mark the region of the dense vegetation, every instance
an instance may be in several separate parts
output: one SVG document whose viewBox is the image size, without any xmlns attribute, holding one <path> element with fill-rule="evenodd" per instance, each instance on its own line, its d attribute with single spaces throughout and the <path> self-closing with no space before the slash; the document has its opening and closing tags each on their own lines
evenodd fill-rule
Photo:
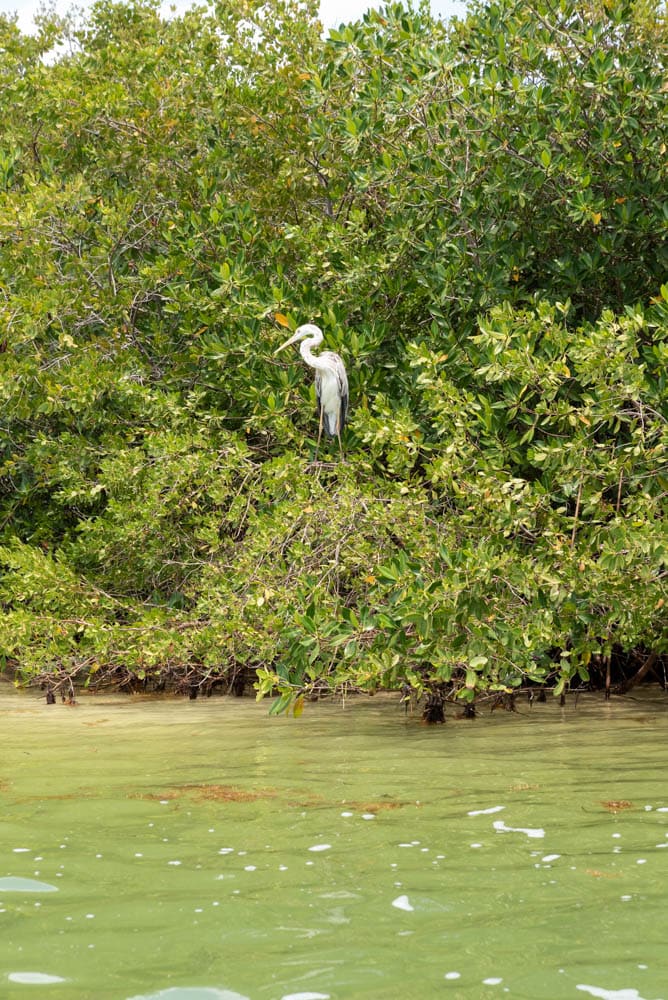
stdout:
<svg viewBox="0 0 668 1000">
<path fill-rule="evenodd" d="M 624 683 L 643 664 L 661 667 L 668 653 L 666 497 L 668 488 L 667 84 L 665 11 L 653 0 L 508 0 L 472 6 L 466 19 L 443 24 L 421 9 L 391 5 L 324 37 L 312 6 L 287 0 L 230 0 L 164 20 L 155 4 L 101 1 L 80 24 L 45 15 L 34 38 L 0 18 L 0 310 L 0 655 L 17 678 L 63 689 L 72 682 L 197 691 L 255 683 L 259 693 L 278 693 L 275 709 L 301 709 L 303 693 L 327 689 L 394 689 L 464 701 L 547 683 L 559 694 L 576 683 Z M 295 353 L 272 357 L 286 330 L 316 321 L 347 365 L 352 393 L 345 462 L 334 448 L 312 463 L 316 427 L 311 374 Z"/>
</svg>

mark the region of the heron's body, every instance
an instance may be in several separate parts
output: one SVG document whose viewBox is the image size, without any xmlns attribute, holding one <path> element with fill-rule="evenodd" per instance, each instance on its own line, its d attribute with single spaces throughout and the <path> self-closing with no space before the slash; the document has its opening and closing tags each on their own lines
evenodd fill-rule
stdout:
<svg viewBox="0 0 668 1000">
<path fill-rule="evenodd" d="M 337 437 L 341 450 L 341 433 L 346 421 L 348 405 L 348 382 L 344 363 L 338 354 L 327 350 L 316 356 L 311 352 L 323 342 L 323 332 L 313 324 L 304 324 L 298 328 L 293 336 L 280 347 L 275 353 L 300 340 L 300 353 L 304 361 L 315 370 L 315 385 L 319 423 L 318 447 L 323 429 L 331 437 Z"/>
</svg>

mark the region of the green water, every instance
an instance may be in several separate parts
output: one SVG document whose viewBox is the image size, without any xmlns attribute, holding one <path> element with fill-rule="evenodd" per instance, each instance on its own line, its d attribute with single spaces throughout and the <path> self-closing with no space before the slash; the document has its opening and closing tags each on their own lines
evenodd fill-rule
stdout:
<svg viewBox="0 0 668 1000">
<path fill-rule="evenodd" d="M 48 706 L 33 694 L 0 695 L 0 998 L 214 1000 L 352 998 L 478 1000 L 507 997 L 546 1000 L 595 996 L 613 1000 L 668 999 L 668 698 L 650 691 L 639 700 L 603 701 L 593 695 L 561 710 L 554 702 L 426 729 L 390 698 L 310 705 L 300 720 L 267 717 L 267 707 L 248 700 L 140 700 L 124 697 L 82 698 L 78 707 Z"/>
</svg>

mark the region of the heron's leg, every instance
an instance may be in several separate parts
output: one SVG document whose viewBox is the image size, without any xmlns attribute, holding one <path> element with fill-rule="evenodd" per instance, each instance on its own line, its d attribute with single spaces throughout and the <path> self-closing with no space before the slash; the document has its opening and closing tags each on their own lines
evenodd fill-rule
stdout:
<svg viewBox="0 0 668 1000">
<path fill-rule="evenodd" d="M 339 447 L 340 454 L 340 458 L 343 459 L 343 452 L 341 439 L 340 426 L 340 415 L 337 419 L 337 436 Z"/>
</svg>

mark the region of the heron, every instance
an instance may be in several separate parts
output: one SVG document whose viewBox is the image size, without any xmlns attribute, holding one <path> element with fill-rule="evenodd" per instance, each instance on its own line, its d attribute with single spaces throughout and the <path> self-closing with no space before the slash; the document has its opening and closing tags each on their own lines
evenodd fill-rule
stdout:
<svg viewBox="0 0 668 1000">
<path fill-rule="evenodd" d="M 347 375 L 343 361 L 339 355 L 329 350 L 315 356 L 311 351 L 323 343 L 323 332 L 318 326 L 308 323 L 298 327 L 293 335 L 274 352 L 276 354 L 296 342 L 301 341 L 299 349 L 303 360 L 315 370 L 315 386 L 319 423 L 318 439 L 315 453 L 317 458 L 323 428 L 330 437 L 337 437 L 341 456 L 343 456 L 341 441 L 341 431 L 346 421 L 349 395 Z"/>
</svg>

